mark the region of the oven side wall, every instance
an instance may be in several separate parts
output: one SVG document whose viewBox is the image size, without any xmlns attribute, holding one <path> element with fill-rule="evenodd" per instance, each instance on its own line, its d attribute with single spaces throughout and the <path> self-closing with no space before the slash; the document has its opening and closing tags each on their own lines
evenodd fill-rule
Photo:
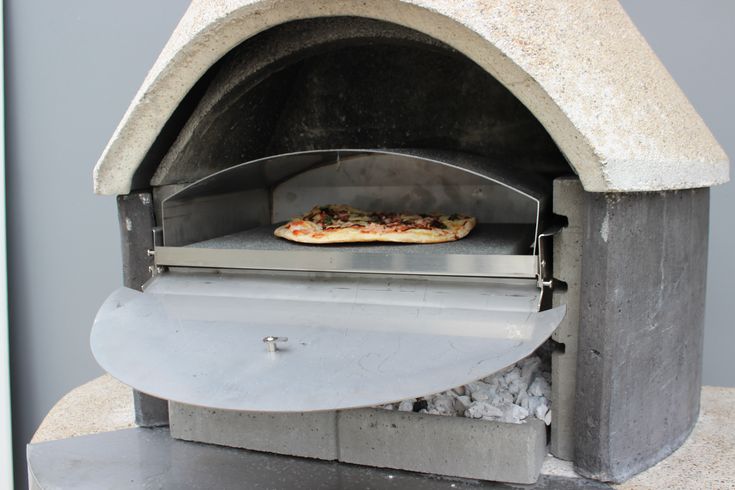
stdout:
<svg viewBox="0 0 735 490">
<path fill-rule="evenodd" d="M 584 232 L 576 409 L 575 466 L 581 474 L 598 480 L 620 482 L 652 466 L 678 448 L 688 436 L 698 416 L 700 396 L 709 214 L 709 189 L 627 194 L 587 194 Z"/>
<path fill-rule="evenodd" d="M 552 335 L 552 339 L 563 345 L 552 351 L 552 396 L 553 418 L 550 437 L 550 452 L 557 458 L 570 461 L 574 461 L 574 436 L 575 428 L 574 413 L 576 393 L 576 380 L 580 302 L 581 262 L 584 232 L 586 194 L 579 179 L 575 176 L 555 178 L 553 186 L 553 213 L 567 218 L 567 224 L 553 239 L 553 276 L 555 281 L 562 281 L 566 287 L 554 287 L 552 303 L 554 307 L 562 305 L 566 305 L 566 316 Z"/>
<path fill-rule="evenodd" d="M 147 250 L 153 250 L 153 229 L 156 225 L 156 220 L 154 212 L 154 204 L 151 192 L 147 191 L 133 192 L 129 194 L 118 196 L 117 201 L 122 254 L 123 282 L 125 287 L 140 291 L 143 285 L 151 276 L 149 268 L 153 263 L 152 257 L 147 254 Z M 133 395 L 136 425 L 143 427 L 151 427 L 168 425 L 168 402 L 134 390 Z"/>
</svg>

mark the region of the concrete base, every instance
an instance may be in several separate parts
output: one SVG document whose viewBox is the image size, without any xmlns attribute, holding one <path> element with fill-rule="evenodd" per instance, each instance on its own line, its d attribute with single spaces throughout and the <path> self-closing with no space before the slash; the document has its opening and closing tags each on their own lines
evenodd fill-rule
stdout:
<svg viewBox="0 0 735 490">
<path fill-rule="evenodd" d="M 383 488 L 410 488 L 403 478 L 407 473 L 264 454 L 171 440 L 167 430 L 139 430 L 135 434 L 163 434 L 152 443 L 159 445 L 159 454 L 140 436 L 132 437 L 136 447 L 119 449 L 115 442 L 132 423 L 132 397 L 130 388 L 105 375 L 77 388 L 62 398 L 48 414 L 37 431 L 29 448 L 29 464 L 44 488 L 86 487 L 80 483 L 87 477 L 86 488 L 137 488 L 134 483 L 138 478 L 166 480 L 159 485 L 165 488 L 242 488 L 259 476 L 282 472 L 277 481 L 287 482 L 293 476 L 279 461 L 302 461 L 307 466 L 294 468 L 304 479 L 302 487 L 307 487 L 306 467 L 318 468 L 324 481 L 322 488 L 341 488 L 332 478 L 341 474 L 346 484 L 353 482 L 345 475 L 358 473 L 368 479 L 376 475 L 377 480 L 363 480 L 362 487 Z M 623 484 L 613 487 L 623 490 L 688 490 L 692 488 L 735 488 L 735 388 L 704 387 L 702 391 L 702 411 L 698 422 L 691 435 L 680 449 L 660 463 Z M 538 482 L 531 488 L 610 488 L 582 478 L 574 472 L 571 463 L 547 456 Z M 414 475 L 419 489 L 450 488 L 458 481 Z M 177 475 L 170 476 L 171 454 L 183 459 L 187 454 L 197 454 L 199 459 L 177 467 Z M 234 455 L 251 454 L 263 467 L 254 469 L 245 464 L 232 468 L 239 461 Z M 82 436 L 108 433 L 115 439 L 102 438 L 99 446 L 86 447 L 90 439 Z M 216 486 L 213 479 L 222 476 L 232 477 L 231 485 Z M 509 488 L 474 482 L 474 488 Z M 45 448 L 44 460 L 38 459 L 40 453 L 31 447 Z M 66 478 L 76 481 L 80 485 L 63 485 Z M 134 477 L 126 476 L 122 470 L 136 472 Z M 67 441 L 82 441 L 70 448 Z M 439 481 L 444 483 L 444 487 L 433 487 Z M 57 440 L 59 444 L 41 444 Z M 182 479 L 190 483 L 176 485 Z M 203 448 L 201 452 L 189 448 Z"/>
<path fill-rule="evenodd" d="M 252 413 L 207 409 L 172 402 L 170 412 L 171 433 L 174 438 L 295 456 L 303 456 L 385 468 L 390 468 L 458 477 L 518 483 L 532 483 L 537 480 L 546 452 L 546 427 L 542 421 L 534 419 L 525 424 L 512 424 L 379 409 L 363 409 L 334 412 L 283 414 Z"/>
<path fill-rule="evenodd" d="M 700 399 L 708 235 L 709 189 L 631 194 L 587 194 L 583 252 L 575 426 L 575 465 L 579 472 L 596 480 L 620 482 L 650 467 L 670 454 L 684 442 L 697 420 Z"/>
</svg>

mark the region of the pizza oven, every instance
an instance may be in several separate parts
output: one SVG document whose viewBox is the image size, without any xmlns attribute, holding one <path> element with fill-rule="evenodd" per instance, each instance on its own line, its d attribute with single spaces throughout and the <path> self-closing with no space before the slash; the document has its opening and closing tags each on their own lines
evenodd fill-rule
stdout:
<svg viewBox="0 0 735 490">
<path fill-rule="evenodd" d="M 578 473 L 601 481 L 621 481 L 665 458 L 685 440 L 698 415 L 707 256 L 709 186 L 728 180 L 727 158 L 618 5 L 520 2 L 512 8 L 490 0 L 460 7 L 443 1 L 303 2 L 195 0 L 151 72 L 95 169 L 96 192 L 118 196 L 125 287 L 113 292 L 99 310 L 91 335 L 92 352 L 105 370 L 134 389 L 138 425 L 168 425 L 173 438 L 272 453 L 454 477 L 521 483 L 535 482 L 547 455 L 571 462 Z M 274 227 L 317 206 L 339 203 L 374 211 L 463 213 L 477 218 L 475 230 L 459 241 L 435 244 L 378 243 L 306 245 L 274 237 Z"/>
</svg>

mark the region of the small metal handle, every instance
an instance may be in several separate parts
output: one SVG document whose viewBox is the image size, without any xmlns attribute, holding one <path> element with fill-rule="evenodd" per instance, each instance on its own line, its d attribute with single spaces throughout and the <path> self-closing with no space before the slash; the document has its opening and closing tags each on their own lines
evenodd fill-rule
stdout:
<svg viewBox="0 0 735 490">
<path fill-rule="evenodd" d="M 287 342 L 289 338 L 285 337 L 268 336 L 263 338 L 263 342 L 266 343 L 266 348 L 267 352 L 276 352 L 278 349 L 277 342 Z"/>
</svg>

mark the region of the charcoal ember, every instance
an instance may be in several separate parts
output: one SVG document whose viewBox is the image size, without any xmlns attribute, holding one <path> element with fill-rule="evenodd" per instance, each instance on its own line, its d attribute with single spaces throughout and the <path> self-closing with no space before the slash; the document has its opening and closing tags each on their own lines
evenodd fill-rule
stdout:
<svg viewBox="0 0 735 490">
<path fill-rule="evenodd" d="M 493 420 L 496 420 L 503 416 L 502 410 L 486 401 L 479 401 L 472 404 L 465 412 L 465 416 L 469 418 Z"/>
<path fill-rule="evenodd" d="M 428 399 L 428 404 L 427 411 L 431 414 L 453 416 L 458 414 L 455 406 L 455 402 L 454 398 L 446 394 L 436 395 Z"/>
<path fill-rule="evenodd" d="M 470 397 L 466 395 L 456 396 L 454 400 L 455 411 L 459 414 L 463 414 L 471 405 L 472 401 Z"/>
<path fill-rule="evenodd" d="M 549 400 L 542 396 L 534 396 L 525 394 L 527 395 L 520 399 L 516 403 L 520 406 L 526 409 L 530 413 L 535 414 L 537 409 L 542 406 L 545 406 L 548 411 Z M 543 415 L 537 418 L 543 419 Z"/>
<path fill-rule="evenodd" d="M 459 416 L 512 423 L 522 423 L 529 417 L 534 417 L 544 421 L 548 426 L 551 422 L 551 400 L 550 373 L 542 358 L 537 355 L 532 355 L 494 374 L 460 387 L 420 399 L 405 400 L 397 404 L 390 404 L 384 408 L 448 416 Z"/>
<path fill-rule="evenodd" d="M 518 397 L 521 393 L 525 393 L 528 385 L 524 383 L 519 377 L 508 384 L 508 391 L 514 398 L 514 399 Z"/>
<path fill-rule="evenodd" d="M 551 386 L 545 378 L 541 376 L 537 376 L 530 385 L 528 389 L 528 394 L 535 396 L 543 396 L 548 399 L 551 395 Z"/>
<path fill-rule="evenodd" d="M 533 380 L 541 371 L 541 365 L 542 363 L 540 357 L 536 356 L 530 356 L 518 362 L 517 365 L 520 369 L 521 373 L 521 379 L 526 386 L 530 385 Z"/>
<path fill-rule="evenodd" d="M 506 402 L 502 402 L 495 406 L 501 411 L 502 415 L 498 420 L 502 422 L 519 424 L 529 416 L 528 410 L 513 403 Z"/>
<path fill-rule="evenodd" d="M 533 413 L 535 417 L 546 422 L 547 418 L 547 414 L 549 414 L 547 425 L 550 425 L 550 411 L 548 406 L 544 403 L 536 406 L 532 413 Z"/>
<path fill-rule="evenodd" d="M 406 412 L 410 412 L 414 411 L 414 404 L 415 400 L 411 399 L 409 400 L 405 400 L 401 401 L 398 407 L 398 410 L 401 411 Z"/>
<path fill-rule="evenodd" d="M 521 369 L 515 365 L 511 370 L 504 374 L 502 379 L 505 385 L 509 386 L 513 383 L 518 383 L 521 379 Z"/>
<path fill-rule="evenodd" d="M 469 383 L 463 387 L 466 393 L 468 393 L 471 397 L 474 392 L 479 392 L 486 389 L 488 385 L 481 381 L 480 381 Z"/>
<path fill-rule="evenodd" d="M 486 401 L 497 397 L 497 393 L 496 389 L 488 385 L 484 385 L 477 383 L 470 391 L 470 396 L 473 401 Z"/>
</svg>

